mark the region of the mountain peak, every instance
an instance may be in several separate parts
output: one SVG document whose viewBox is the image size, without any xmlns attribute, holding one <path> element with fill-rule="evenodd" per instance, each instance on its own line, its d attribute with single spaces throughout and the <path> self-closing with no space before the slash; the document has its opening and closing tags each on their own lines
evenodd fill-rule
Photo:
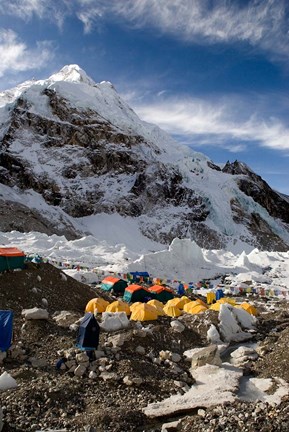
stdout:
<svg viewBox="0 0 289 432">
<path fill-rule="evenodd" d="M 70 64 L 72 65 L 67 65 L 63 67 L 60 71 L 50 76 L 49 79 L 51 81 L 63 81 L 74 82 L 85 83 L 89 85 L 95 85 L 95 83 L 86 73 L 82 68 L 76 64 Z"/>
</svg>

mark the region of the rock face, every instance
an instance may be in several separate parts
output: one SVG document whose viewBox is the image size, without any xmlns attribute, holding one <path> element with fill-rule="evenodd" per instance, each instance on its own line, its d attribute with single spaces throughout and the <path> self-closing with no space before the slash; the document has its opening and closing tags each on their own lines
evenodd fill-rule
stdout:
<svg viewBox="0 0 289 432">
<path fill-rule="evenodd" d="M 137 218 L 141 231 L 148 237 L 168 245 L 174 237 L 185 238 L 190 237 L 204 248 L 222 248 L 230 240 L 239 238 L 260 248 L 287 250 L 289 242 L 289 202 L 271 189 L 262 179 L 241 163 L 226 164 L 222 170 L 205 156 L 177 145 L 170 137 L 156 127 L 143 122 L 137 116 L 118 95 L 111 84 L 106 82 L 95 84 L 77 65 L 70 65 L 44 81 L 27 82 L 16 88 L 0 94 L 1 113 L 0 136 L 1 141 L 0 164 L 0 198 L 5 205 L 16 206 L 18 210 L 29 216 L 26 224 L 16 219 L 10 222 L 7 218 L 1 222 L 0 230 L 18 229 L 22 231 L 37 230 L 48 233 L 67 233 L 70 238 L 80 235 L 73 221 L 77 218 L 102 212 Z M 39 198 L 47 210 L 41 214 L 33 206 L 33 199 L 27 199 L 27 195 Z M 54 208 L 53 217 L 46 215 Z M 13 187 L 13 197 L 9 192 Z"/>
</svg>

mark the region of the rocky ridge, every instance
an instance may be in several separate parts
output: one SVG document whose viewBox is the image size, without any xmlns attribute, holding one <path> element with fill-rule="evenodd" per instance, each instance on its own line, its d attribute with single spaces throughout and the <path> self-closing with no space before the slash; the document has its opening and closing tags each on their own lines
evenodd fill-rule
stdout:
<svg viewBox="0 0 289 432">
<path fill-rule="evenodd" d="M 33 81 L 11 91 L 2 93 L 2 112 L 0 166 L 0 184 L 13 189 L 16 205 L 23 204 L 23 194 L 34 192 L 47 206 L 61 210 L 61 214 L 73 219 L 101 212 L 118 214 L 137 218 L 140 228 L 144 235 L 165 244 L 170 243 L 174 237 L 182 238 L 191 237 L 203 248 L 220 248 L 235 237 L 265 250 L 287 250 L 289 242 L 288 220 L 289 202 L 269 187 L 263 180 L 241 162 L 227 163 L 222 169 L 203 155 L 178 146 L 171 138 L 154 126 L 143 123 L 118 95 L 110 83 L 95 84 L 77 65 L 66 66 L 46 81 Z M 40 217 L 36 228 L 41 231 L 56 232 L 60 217 L 55 215 L 55 219 L 45 227 Z M 66 229 L 70 238 L 81 235 L 73 223 Z M 4 230 L 15 229 L 15 221 L 10 227 L 6 220 L 0 228 Z M 63 232 L 70 223 L 62 216 Z M 29 226 L 19 224 L 18 230 L 28 230 Z M 222 213 L 222 207 L 226 209 L 226 222 Z M 29 229 L 34 230 L 32 218 Z M 7 202 L 7 197 L 3 193 L 2 200 Z M 221 193 L 223 205 L 218 201 Z M 28 207 L 27 212 L 36 210 Z M 48 219 L 43 211 L 43 218 Z"/>
</svg>

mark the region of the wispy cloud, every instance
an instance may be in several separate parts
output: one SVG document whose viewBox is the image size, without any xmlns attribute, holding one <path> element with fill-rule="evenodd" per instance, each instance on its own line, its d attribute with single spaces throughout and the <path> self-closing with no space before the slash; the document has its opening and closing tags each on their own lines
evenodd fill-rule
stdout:
<svg viewBox="0 0 289 432">
<path fill-rule="evenodd" d="M 35 48 L 29 48 L 24 42 L 20 40 L 15 32 L 10 29 L 0 29 L 0 56 L 1 60 L 0 65 L 0 78 L 8 71 L 11 72 L 20 72 L 40 68 L 48 62 L 53 56 L 53 51 L 50 42 L 46 41 L 37 42 Z"/>
<path fill-rule="evenodd" d="M 152 26 L 161 32 L 171 34 L 178 38 L 200 44 L 248 42 L 251 46 L 260 48 L 268 52 L 274 57 L 289 57 L 288 18 L 289 6 L 287 0 L 252 0 L 243 4 L 234 0 L 217 0 L 213 2 L 207 0 L 113 0 L 109 2 L 101 0 L 97 1 L 89 0 L 78 0 L 78 4 L 81 10 L 86 12 L 85 28 L 87 28 L 87 19 L 91 20 L 89 28 L 91 29 L 96 16 L 116 16 L 136 27 Z M 98 9 L 94 9 L 97 3 Z"/>
<path fill-rule="evenodd" d="M 101 19 L 106 20 L 117 19 L 134 27 L 152 27 L 160 32 L 167 33 L 184 40 L 200 44 L 208 44 L 223 43 L 227 44 L 245 42 L 256 48 L 266 51 L 274 58 L 289 58 L 289 42 L 288 25 L 289 5 L 287 0 L 251 0 L 247 2 L 232 0 L 181 0 L 76 0 L 14 0 L 0 0 L 0 13 L 14 15 L 27 20 L 36 15 L 41 19 L 54 20 L 60 27 L 67 16 L 75 15 L 83 24 L 85 33 L 91 32 Z"/>
<path fill-rule="evenodd" d="M 226 149 L 235 152 L 240 152 L 253 143 L 262 146 L 285 152 L 289 150 L 289 127 L 278 118 L 270 117 L 262 118 L 260 113 L 253 112 L 254 107 L 248 112 L 248 106 L 243 100 L 237 98 L 223 98 L 220 102 L 212 101 L 207 101 L 200 99 L 182 99 L 169 98 L 151 104 L 147 104 L 138 102 L 134 104 L 132 98 L 130 101 L 133 105 L 136 112 L 142 119 L 148 122 L 154 123 L 172 135 L 178 136 L 179 140 L 195 146 L 201 146 L 208 145 Z"/>
</svg>

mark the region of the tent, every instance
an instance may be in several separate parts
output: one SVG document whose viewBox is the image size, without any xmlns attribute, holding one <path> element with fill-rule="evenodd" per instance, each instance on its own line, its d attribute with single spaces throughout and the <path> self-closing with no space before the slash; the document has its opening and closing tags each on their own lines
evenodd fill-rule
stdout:
<svg viewBox="0 0 289 432">
<path fill-rule="evenodd" d="M 141 302 L 134 302 L 136 303 L 132 303 L 129 307 L 130 307 L 130 312 L 133 312 L 134 309 L 140 305 L 144 303 Z"/>
<path fill-rule="evenodd" d="M 239 307 L 243 309 L 252 315 L 257 316 L 258 314 L 258 313 L 257 309 L 253 305 L 246 302 L 245 302 L 243 303 L 239 306 Z"/>
<path fill-rule="evenodd" d="M 0 272 L 3 272 L 9 270 L 19 269 L 23 269 L 24 267 L 25 254 L 22 251 L 15 247 L 3 247 L 5 248 L 0 248 Z"/>
<path fill-rule="evenodd" d="M 129 273 L 131 281 L 134 282 L 140 282 L 149 278 L 149 273 L 145 271 L 141 272 L 135 271 L 137 272 L 131 272 Z"/>
<path fill-rule="evenodd" d="M 147 302 L 148 305 L 153 306 L 156 310 L 158 314 L 158 316 L 164 316 L 165 314 L 164 310 L 163 309 L 164 305 L 160 302 L 157 300 L 149 300 L 151 301 Z"/>
<path fill-rule="evenodd" d="M 13 312 L 9 310 L 0 310 L 0 351 L 5 351 L 9 349 L 12 343 L 13 329 Z"/>
<path fill-rule="evenodd" d="M 115 301 L 108 305 L 106 309 L 106 312 L 124 312 L 127 314 L 125 315 L 130 315 L 131 312 L 129 307 L 128 304 L 122 301 L 118 300 L 119 301 Z"/>
<path fill-rule="evenodd" d="M 183 310 L 186 312 L 187 312 L 191 309 L 197 306 L 201 306 L 199 305 L 206 307 L 206 306 L 199 304 L 201 303 L 197 300 L 193 301 L 192 301 L 188 303 L 187 303 L 183 306 Z"/>
<path fill-rule="evenodd" d="M 103 279 L 101 285 L 101 289 L 105 291 L 112 291 L 117 295 L 123 295 L 124 291 L 127 286 L 127 282 L 122 279 L 116 278 L 111 276 L 107 276 L 107 277 Z"/>
<path fill-rule="evenodd" d="M 123 300 L 129 303 L 132 302 L 145 302 L 151 298 L 152 298 L 152 295 L 150 291 L 144 287 L 136 284 L 132 284 L 127 287 L 124 292 Z"/>
<path fill-rule="evenodd" d="M 94 298 L 90 300 L 87 304 L 85 309 L 85 313 L 89 312 L 94 313 L 96 312 L 99 313 L 105 312 L 107 307 L 109 304 L 109 302 L 100 297 L 98 298 Z"/>
<path fill-rule="evenodd" d="M 218 302 L 217 303 L 211 304 L 209 308 L 210 310 L 219 311 L 220 311 L 220 308 L 222 303 Z"/>
<path fill-rule="evenodd" d="M 169 300 L 173 299 L 174 297 L 173 291 L 168 288 L 158 285 L 154 285 L 148 288 L 149 290 L 153 295 L 154 299 L 158 300 L 163 303 L 165 303 Z"/>
<path fill-rule="evenodd" d="M 130 320 L 139 321 L 148 321 L 155 320 L 158 318 L 158 314 L 156 308 L 153 306 L 149 305 L 145 303 L 141 303 L 141 304 L 134 308 L 131 315 Z"/>
<path fill-rule="evenodd" d="M 236 305 L 236 301 L 232 298 L 224 297 L 216 301 L 219 303 L 224 304 L 232 304 L 230 305 L 234 306 Z"/>
<path fill-rule="evenodd" d="M 204 312 L 207 310 L 207 307 L 204 306 L 200 304 L 198 304 L 194 306 L 187 309 L 187 313 L 192 314 L 196 314 Z"/>
<path fill-rule="evenodd" d="M 182 313 L 180 309 L 175 306 L 171 305 L 165 305 L 163 309 L 166 315 L 173 317 L 177 317 L 181 315 Z"/>
<path fill-rule="evenodd" d="M 181 298 L 176 297 L 168 301 L 166 305 L 169 306 L 175 306 L 179 309 L 183 309 L 185 304 L 186 304 L 186 300 L 185 300 Z"/>
<path fill-rule="evenodd" d="M 86 313 L 80 323 L 78 331 L 77 342 L 76 344 L 78 348 L 85 349 L 98 349 L 100 328 L 98 323 L 93 313 L 88 312 L 90 313 Z"/>
</svg>

